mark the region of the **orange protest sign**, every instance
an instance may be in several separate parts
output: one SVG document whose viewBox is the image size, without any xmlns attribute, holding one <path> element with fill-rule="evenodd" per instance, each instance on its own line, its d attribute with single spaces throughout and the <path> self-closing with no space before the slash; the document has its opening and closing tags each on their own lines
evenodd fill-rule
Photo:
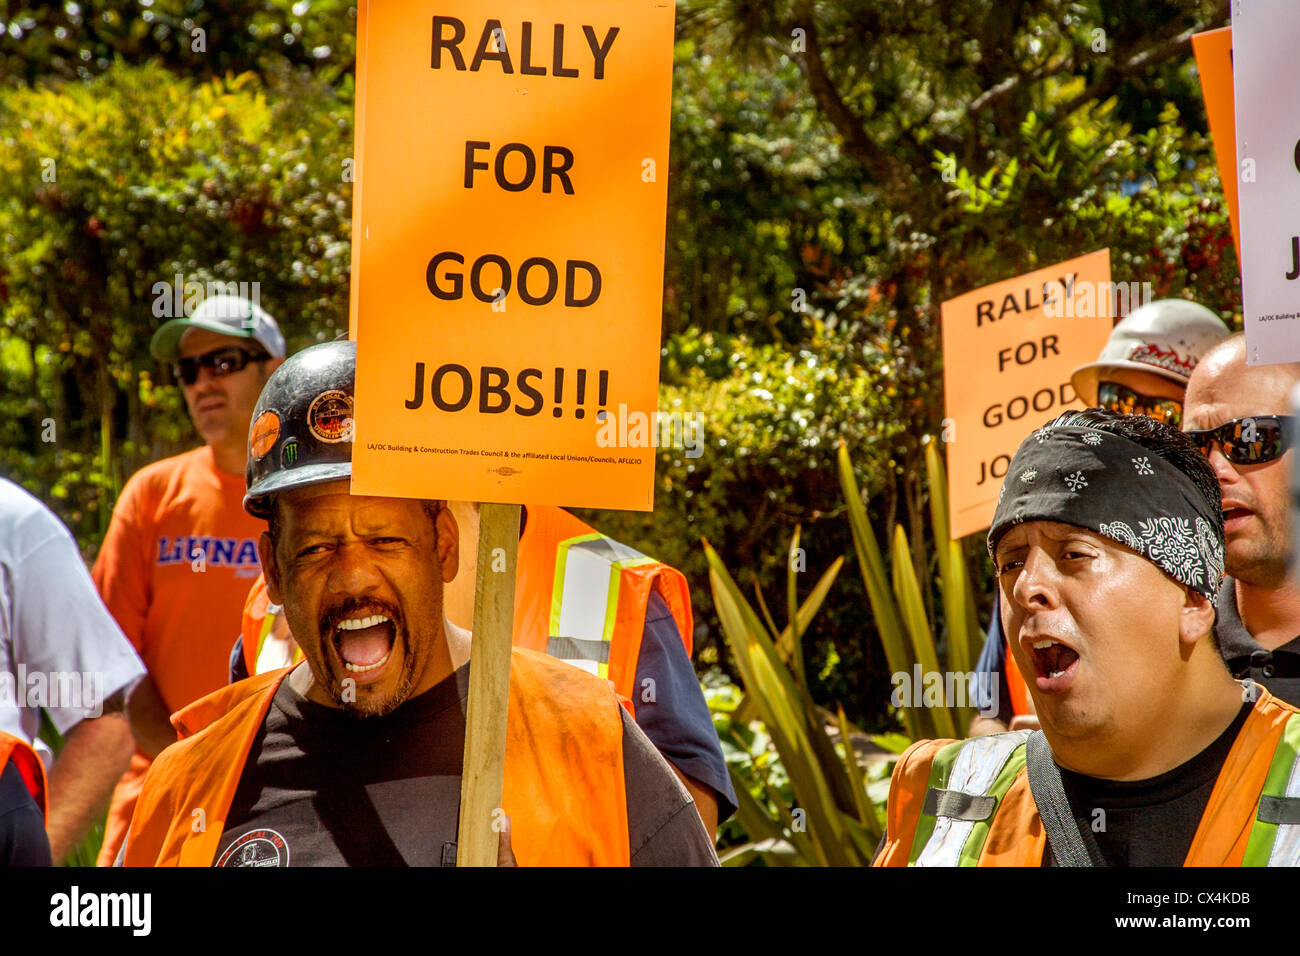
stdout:
<svg viewBox="0 0 1300 956">
<path fill-rule="evenodd" d="M 990 526 L 1004 475 L 1019 444 L 1036 428 L 1063 411 L 1082 407 L 1069 381 L 1076 367 L 1095 361 L 1107 341 L 1115 315 L 1137 306 L 1142 292 L 1135 283 L 1110 283 L 1109 250 L 1102 250 L 978 289 L 942 303 L 942 322 L 947 452 L 951 532 L 954 540 Z"/>
<path fill-rule="evenodd" d="M 652 0 L 612 4 L 595 0 L 470 2 L 466 0 L 387 0 L 359 5 L 354 214 L 354 334 L 358 342 L 353 493 L 644 510 L 652 508 L 655 447 L 645 421 L 656 418 L 675 6 Z"/>
<path fill-rule="evenodd" d="M 1191 39 L 1199 73 L 1209 126 L 1236 249 L 1240 259 L 1240 238 L 1238 218 L 1238 195 L 1231 27 L 1192 35 Z"/>
</svg>

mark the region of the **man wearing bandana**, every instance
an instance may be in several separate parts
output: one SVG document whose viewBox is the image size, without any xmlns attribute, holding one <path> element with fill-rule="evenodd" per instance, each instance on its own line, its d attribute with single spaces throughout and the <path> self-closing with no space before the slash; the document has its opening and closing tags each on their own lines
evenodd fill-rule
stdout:
<svg viewBox="0 0 1300 956">
<path fill-rule="evenodd" d="M 1157 421 L 1094 410 L 1065 414 L 1025 439 L 1009 468 L 987 542 L 998 574 L 1003 623 L 1016 662 L 1026 677 L 1043 728 L 954 741 L 920 741 L 907 750 L 894 769 L 884 837 L 876 865 L 1148 866 L 1300 865 L 1300 712 L 1254 683 L 1233 680 L 1215 644 L 1213 599 L 1223 575 L 1224 545 L 1220 492 L 1212 469 L 1189 439 Z"/>
</svg>

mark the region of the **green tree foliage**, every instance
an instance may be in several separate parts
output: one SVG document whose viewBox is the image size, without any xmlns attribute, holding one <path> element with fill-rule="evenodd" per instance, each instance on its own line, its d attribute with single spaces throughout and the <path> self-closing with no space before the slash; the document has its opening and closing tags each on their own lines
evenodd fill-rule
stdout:
<svg viewBox="0 0 1300 956">
<path fill-rule="evenodd" d="M 48 79 L 89 79 L 111 69 L 117 61 L 137 65 L 151 60 L 178 74 L 197 78 L 254 72 L 264 76 L 287 67 L 309 68 L 325 79 L 351 72 L 355 49 L 355 4 L 340 0 L 67 0 L 61 3 L 6 4 L 0 37 L 0 77 L 20 86 Z"/>
<path fill-rule="evenodd" d="M 6 358 L 1 399 L 8 439 L 0 453 L 0 466 L 56 505 L 85 545 L 102 532 L 119 486 L 140 465 L 193 441 L 178 390 L 147 353 L 148 338 L 172 308 L 173 281 L 259 282 L 259 299 L 282 321 L 292 345 L 321 340 L 345 326 L 350 237 L 350 183 L 344 180 L 351 139 L 350 95 L 303 74 L 286 74 L 271 88 L 251 74 L 207 81 L 178 78 L 155 63 L 139 67 L 118 66 L 89 81 L 12 90 L 0 98 L 0 354 Z"/>
<path fill-rule="evenodd" d="M 1117 281 L 1151 281 L 1156 295 L 1191 295 L 1230 318 L 1238 308 L 1236 268 L 1187 36 L 1227 22 L 1227 0 L 1016 0 L 955 0 L 937 5 L 901 0 L 680 0 L 675 58 L 665 287 L 662 409 L 702 415 L 706 446 L 699 459 L 661 448 L 655 514 L 600 513 L 597 524 L 688 571 L 710 651 L 725 666 L 698 538 L 706 535 L 745 588 L 785 573 L 780 543 L 800 524 L 809 567 L 824 567 L 851 549 L 830 455 L 839 437 L 848 439 L 875 535 L 890 542 L 895 524 L 905 528 L 919 580 L 929 581 L 939 558 L 928 530 L 923 437 L 938 434 L 942 411 L 939 302 L 988 282 L 1108 245 Z M 343 164 L 351 155 L 355 4 L 331 0 L 88 0 L 7 5 L 0 22 L 0 469 L 51 501 L 91 550 L 122 480 L 142 463 L 194 441 L 174 382 L 147 356 L 155 284 L 173 279 L 261 282 L 261 302 L 284 323 L 292 349 L 329 336 L 345 323 L 351 190 Z M 810 692 L 843 702 L 853 720 L 884 722 L 889 679 L 861 583 L 850 575 L 837 586 L 805 639 Z M 941 594 L 925 593 L 926 611 L 936 621 Z"/>
<path fill-rule="evenodd" d="M 879 381 L 878 363 L 865 361 L 857 372 L 881 402 L 862 405 L 840 423 L 846 433 L 875 435 L 874 450 L 851 437 L 877 537 L 891 541 L 896 521 L 907 531 L 919 580 L 932 580 L 938 557 L 924 518 L 928 500 L 922 439 L 940 434 L 943 409 L 939 303 L 980 285 L 1108 246 L 1116 281 L 1150 282 L 1155 296 L 1192 296 L 1231 320 L 1239 308 L 1237 268 L 1190 49 L 1191 33 L 1227 24 L 1225 0 L 1140 0 L 1134 3 L 968 0 L 926 5 L 903 0 L 844 0 L 838 3 L 686 0 L 679 4 L 670 249 L 666 298 L 667 358 L 677 353 L 672 337 L 685 327 L 735 333 L 790 358 L 811 344 L 816 328 L 850 328 L 859 346 L 883 357 L 892 374 Z M 802 521 L 807 548 L 829 546 L 817 559 L 827 563 L 846 542 L 818 526 L 829 510 L 824 498 L 804 497 L 815 470 L 826 466 L 787 444 L 787 483 L 755 488 L 741 498 L 717 485 L 735 453 L 710 450 L 689 474 L 695 502 L 712 491 L 729 534 L 707 533 L 729 567 L 756 566 L 765 581 L 774 570 L 751 550 L 756 516 L 770 529 L 767 550 Z M 809 646 L 827 680 L 813 692 L 844 700 L 854 719 L 881 712 L 883 667 L 862 593 L 831 596 Z M 664 543 L 681 534 L 682 519 L 670 507 L 641 522 L 643 541 Z M 732 397 L 738 416 L 762 415 L 763 394 L 758 390 Z M 764 494 L 773 491 L 786 507 L 774 514 L 758 510 Z M 967 541 L 963 553 L 984 565 L 976 542 Z M 933 616 L 941 595 L 929 592 L 925 610 Z M 831 386 L 847 397 L 859 393 L 846 381 Z M 803 290 L 807 313 L 796 312 L 796 290 Z M 708 388 L 696 388 L 696 401 L 708 406 Z M 973 578 L 987 595 L 987 571 Z"/>
</svg>

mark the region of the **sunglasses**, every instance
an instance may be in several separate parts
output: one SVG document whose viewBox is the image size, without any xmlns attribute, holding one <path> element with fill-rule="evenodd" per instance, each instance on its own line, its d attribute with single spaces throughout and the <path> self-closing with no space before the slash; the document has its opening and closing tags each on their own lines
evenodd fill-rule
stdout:
<svg viewBox="0 0 1300 956">
<path fill-rule="evenodd" d="M 179 359 L 172 367 L 176 375 L 185 385 L 194 385 L 198 379 L 201 367 L 210 368 L 214 377 L 222 377 L 241 371 L 250 362 L 260 362 L 268 360 L 270 356 L 263 352 L 255 353 L 236 346 L 229 346 L 213 350 L 199 356 Z"/>
<path fill-rule="evenodd" d="M 1148 396 L 1138 393 L 1127 387 L 1113 382 L 1100 382 L 1098 388 L 1098 404 L 1102 409 L 1126 415 L 1144 415 L 1175 428 L 1180 428 L 1182 416 L 1182 402 L 1178 400 Z"/>
<path fill-rule="evenodd" d="M 1205 430 L 1190 430 L 1185 433 L 1198 445 L 1203 453 L 1208 457 L 1216 440 L 1221 445 L 1225 459 L 1234 464 L 1259 464 L 1274 460 L 1284 454 L 1291 442 L 1288 431 L 1294 416 L 1269 415 L 1243 418 L 1227 422 L 1217 428 Z"/>
</svg>

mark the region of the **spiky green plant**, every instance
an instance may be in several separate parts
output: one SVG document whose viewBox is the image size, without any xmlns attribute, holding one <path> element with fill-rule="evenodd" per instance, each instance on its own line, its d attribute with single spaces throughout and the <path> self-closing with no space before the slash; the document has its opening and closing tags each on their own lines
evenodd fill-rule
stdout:
<svg viewBox="0 0 1300 956">
<path fill-rule="evenodd" d="M 870 526 L 851 465 L 848 449 L 841 443 L 838 452 L 839 473 L 860 570 L 891 673 L 913 677 L 913 665 L 919 663 L 922 675 L 943 674 L 938 638 L 926 615 L 923 587 L 931 584 L 918 578 L 909 541 L 902 527 L 896 525 L 892 539 L 891 573 L 886 575 L 880 547 Z M 945 627 L 943 663 L 947 672 L 964 675 L 970 672 L 977 655 L 981 634 L 960 542 L 949 540 L 947 476 L 934 442 L 929 442 L 925 451 L 930 493 L 931 520 Z M 974 710 L 945 698 L 941 706 L 913 707 L 908 700 L 898 710 L 907 732 L 913 739 L 964 736 Z"/>
<path fill-rule="evenodd" d="M 850 743 L 850 726 L 840 710 L 838 723 L 844 752 L 838 752 L 805 681 L 801 637 L 823 601 L 844 561 L 839 557 L 821 577 L 801 606 L 797 602 L 794 566 L 787 572 L 788 625 L 779 632 L 759 594 L 760 612 L 749 603 L 713 548 L 704 542 L 716 611 L 746 692 L 745 708 L 750 706 L 770 736 L 788 778 L 795 805 L 789 806 L 768 780 L 762 779 L 763 799 L 751 795 L 742 778 L 735 779 L 739 807 L 736 813 L 750 840 L 722 855 L 725 865 L 742 865 L 759 856 L 770 865 L 854 866 L 869 863 L 881 835 L 879 813 L 868 795 Z M 791 544 L 792 553 L 799 547 L 798 529 Z"/>
<path fill-rule="evenodd" d="M 726 865 L 743 865 L 758 859 L 770 865 L 867 865 L 883 830 L 883 814 L 869 793 L 851 743 L 853 729 L 840 708 L 833 723 L 841 741 L 838 748 L 807 686 L 801 640 L 844 563 L 840 557 L 825 571 L 802 604 L 798 603 L 794 560 L 788 562 L 786 596 L 788 624 L 779 630 L 755 580 L 756 610 L 745 597 L 713 548 L 704 542 L 716 612 L 746 693 L 743 700 L 726 708 L 730 726 L 760 722 L 767 736 L 758 740 L 762 751 L 768 738 L 776 759 L 752 761 L 749 776 L 731 768 L 739 805 L 736 817 L 749 839 L 721 856 Z M 917 575 L 909 542 L 901 526 L 894 529 L 888 575 L 879 545 L 869 525 L 846 447 L 841 444 L 838 454 L 840 477 L 859 565 L 890 670 L 911 677 L 916 663 L 924 674 L 941 673 L 940 645 L 926 615 L 923 589 L 933 584 Z M 943 661 L 951 672 L 969 673 L 978 628 L 961 547 L 948 539 L 946 477 L 933 442 L 926 450 L 938 579 L 946 628 Z M 963 736 L 972 711 L 946 699 L 938 706 L 897 708 L 910 738 Z M 892 739 L 874 738 L 888 749 L 898 752 L 909 740 L 892 734 Z M 799 548 L 800 532 L 797 528 L 789 548 L 792 558 Z M 788 782 L 772 783 L 778 767 Z"/>
</svg>

